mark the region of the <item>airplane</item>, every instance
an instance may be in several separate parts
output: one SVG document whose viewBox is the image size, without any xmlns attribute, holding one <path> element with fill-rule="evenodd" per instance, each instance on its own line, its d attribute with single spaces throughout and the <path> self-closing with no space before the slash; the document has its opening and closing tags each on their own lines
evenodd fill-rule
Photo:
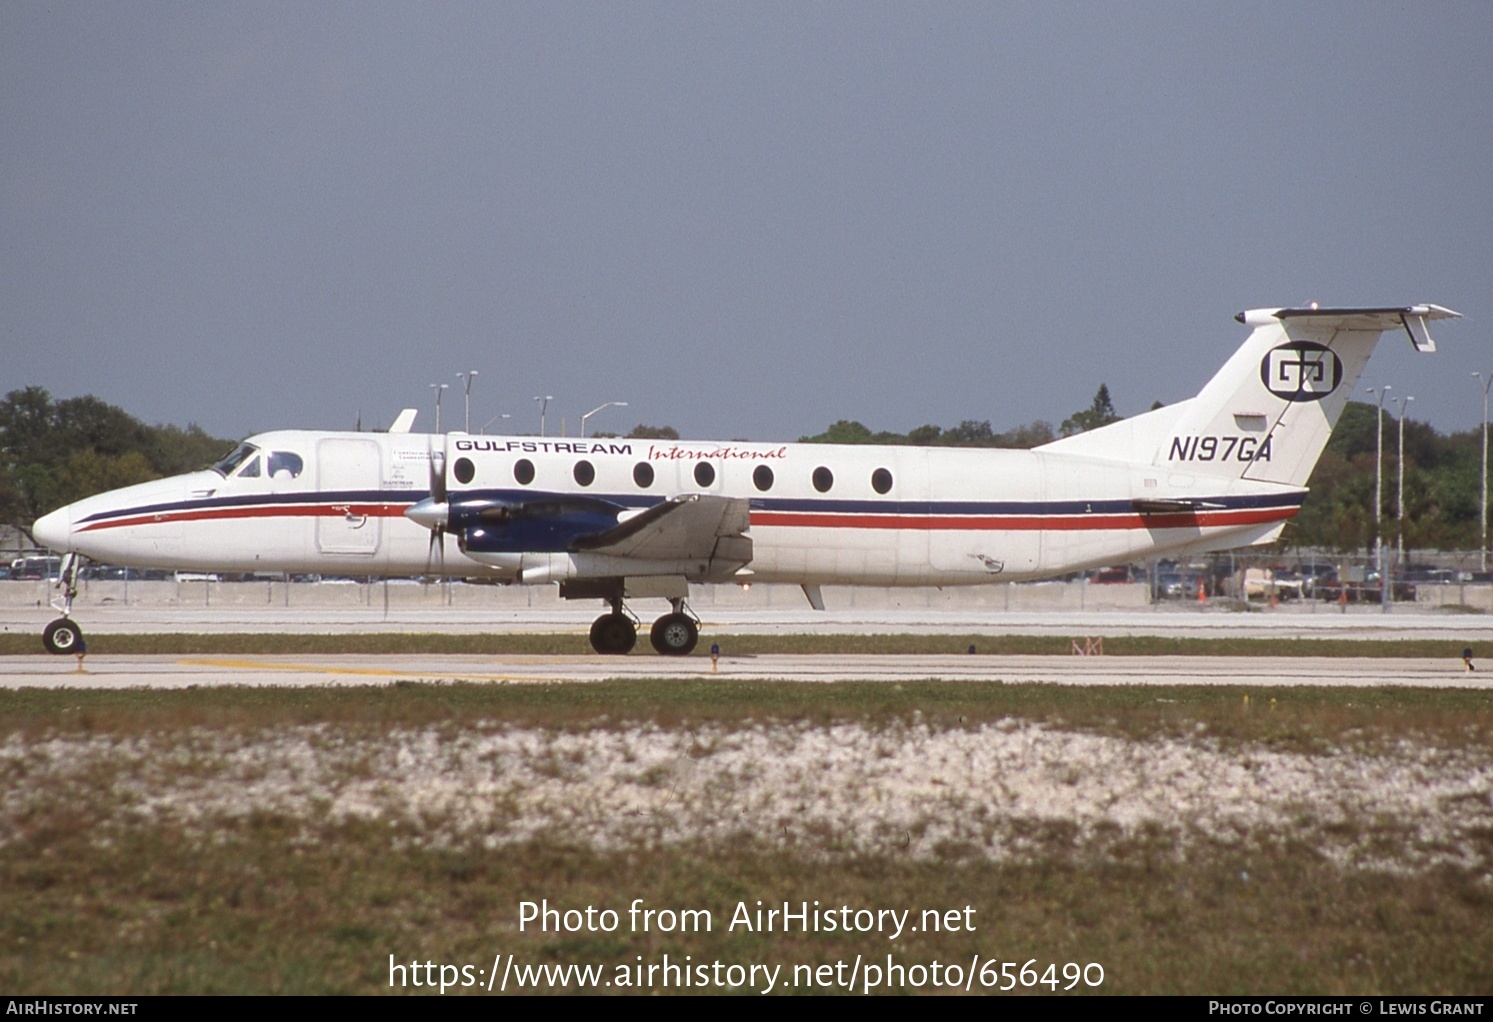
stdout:
<svg viewBox="0 0 1493 1022">
<path fill-rule="evenodd" d="M 1114 563 L 1271 543 L 1307 498 L 1306 482 L 1383 331 L 1404 329 L 1419 352 L 1435 351 L 1428 324 L 1460 314 L 1436 305 L 1326 308 L 1254 309 L 1235 316 L 1251 333 L 1218 373 L 1193 398 L 1027 450 L 585 438 L 412 433 L 414 410 L 406 409 L 388 433 L 286 430 L 253 435 L 210 468 L 91 496 L 39 518 L 32 535 L 69 561 L 43 644 L 54 654 L 82 652 L 83 634 L 71 615 L 79 555 L 110 564 L 206 571 L 477 577 L 525 585 L 557 585 L 564 599 L 603 600 L 607 609 L 589 629 L 597 653 L 626 654 L 635 647 L 639 622 L 627 602 L 662 597 L 671 607 L 650 627 L 650 644 L 662 655 L 686 655 L 697 646 L 700 623 L 687 604 L 691 584 L 791 583 L 801 586 L 812 608 L 823 610 L 823 585 L 950 586 L 1037 579 Z"/>
</svg>

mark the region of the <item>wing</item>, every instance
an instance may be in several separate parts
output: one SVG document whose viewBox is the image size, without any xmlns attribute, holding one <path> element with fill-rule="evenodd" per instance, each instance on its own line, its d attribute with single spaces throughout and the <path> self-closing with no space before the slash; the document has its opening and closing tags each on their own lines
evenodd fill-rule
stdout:
<svg viewBox="0 0 1493 1022">
<path fill-rule="evenodd" d="M 673 497 L 602 532 L 577 538 L 571 544 L 571 550 L 651 560 L 690 560 L 709 559 L 717 563 L 734 562 L 744 565 L 752 559 L 752 542 L 747 533 L 749 525 L 749 500 L 705 494 L 687 494 Z"/>
</svg>

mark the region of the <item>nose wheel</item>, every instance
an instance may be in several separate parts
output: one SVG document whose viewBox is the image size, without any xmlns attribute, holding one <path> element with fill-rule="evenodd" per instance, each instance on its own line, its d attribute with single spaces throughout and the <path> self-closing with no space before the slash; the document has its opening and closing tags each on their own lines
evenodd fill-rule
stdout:
<svg viewBox="0 0 1493 1022">
<path fill-rule="evenodd" d="M 56 586 L 61 590 L 61 597 L 51 600 L 51 606 L 62 613 L 62 617 L 54 620 L 45 627 L 42 638 L 45 649 L 53 655 L 75 654 L 81 656 L 87 651 L 81 629 L 70 617 L 71 607 L 77 593 L 78 572 L 82 562 L 76 553 L 68 553 L 64 559 Z"/>
<path fill-rule="evenodd" d="M 44 646 L 49 653 L 57 655 L 80 654 L 85 651 L 85 643 L 81 630 L 71 618 L 59 618 L 47 625 L 42 636 Z"/>
</svg>

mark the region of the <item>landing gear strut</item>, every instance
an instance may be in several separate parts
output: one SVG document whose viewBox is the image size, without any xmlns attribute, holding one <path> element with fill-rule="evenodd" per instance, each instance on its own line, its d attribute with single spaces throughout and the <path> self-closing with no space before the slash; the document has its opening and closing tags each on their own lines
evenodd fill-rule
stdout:
<svg viewBox="0 0 1493 1022">
<path fill-rule="evenodd" d="M 591 627 L 589 635 L 592 646 L 597 653 L 609 655 L 625 655 L 635 647 L 637 639 L 637 630 L 635 621 L 623 612 L 621 598 L 613 598 L 611 612 L 598 618 Z"/>
<path fill-rule="evenodd" d="M 72 603 L 77 594 L 77 577 L 81 562 L 76 554 L 68 553 L 62 565 L 57 586 L 62 589 L 62 597 L 51 600 L 51 606 L 61 613 L 62 617 L 50 622 L 44 630 L 42 638 L 44 646 L 48 652 L 57 655 L 75 654 L 81 657 L 87 649 L 81 629 L 70 617 Z"/>
</svg>

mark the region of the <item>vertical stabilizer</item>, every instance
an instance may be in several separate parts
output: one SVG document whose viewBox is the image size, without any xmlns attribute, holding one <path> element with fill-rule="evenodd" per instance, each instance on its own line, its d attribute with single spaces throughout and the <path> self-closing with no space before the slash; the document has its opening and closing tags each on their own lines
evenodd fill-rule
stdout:
<svg viewBox="0 0 1493 1022">
<path fill-rule="evenodd" d="M 1234 477 L 1298 487 L 1304 486 L 1384 330 L 1404 329 L 1418 351 L 1435 351 L 1428 329 L 1430 321 L 1459 315 L 1434 304 L 1389 308 L 1319 308 L 1250 310 L 1235 317 L 1254 329 L 1247 340 L 1197 396 L 1173 407 L 1056 442 L 1046 448 L 1055 452 L 1142 462 L 1198 474 Z"/>
</svg>

